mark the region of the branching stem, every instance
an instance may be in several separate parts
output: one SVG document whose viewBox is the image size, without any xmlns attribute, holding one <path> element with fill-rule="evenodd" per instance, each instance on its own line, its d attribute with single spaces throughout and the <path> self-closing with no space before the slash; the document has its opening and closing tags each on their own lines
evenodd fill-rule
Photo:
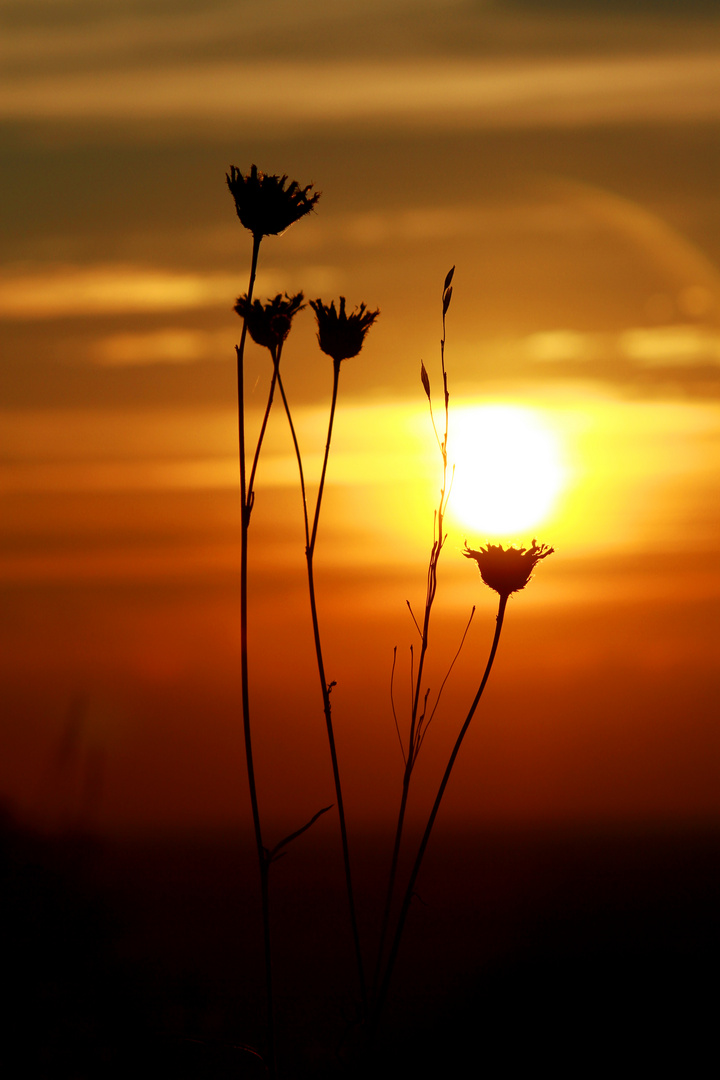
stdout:
<svg viewBox="0 0 720 1080">
<path fill-rule="evenodd" d="M 425 852 L 454 765 L 462 743 L 472 720 L 488 680 L 496 654 L 502 628 L 508 596 L 501 595 L 499 605 L 494 636 L 489 656 L 483 676 L 451 754 L 425 829 L 408 882 L 383 977 L 374 1005 L 373 1025 L 376 1026 L 383 1008 L 408 913 Z"/>
<path fill-rule="evenodd" d="M 423 364 L 422 379 L 428 399 L 432 424 L 442 459 L 442 480 L 438 506 L 434 516 L 433 541 L 428 566 L 425 609 L 421 629 L 411 609 L 411 614 L 421 637 L 421 647 L 416 671 L 410 675 L 413 683 L 408 750 L 405 760 L 400 804 L 397 821 L 373 982 L 373 997 L 377 994 L 382 968 L 394 894 L 405 819 L 412 775 L 423 738 L 427 691 L 424 698 L 423 711 L 420 711 L 424 665 L 429 643 L 431 615 L 437 589 L 437 568 L 445 541 L 443 529 L 448 497 L 447 473 L 448 469 L 447 452 L 449 417 L 449 398 L 444 353 L 446 333 L 445 318 L 449 302 L 447 278 L 443 294 L 442 337 L 440 342 L 445 428 L 441 439 L 438 432 L 433 413 L 429 381 Z"/>
</svg>

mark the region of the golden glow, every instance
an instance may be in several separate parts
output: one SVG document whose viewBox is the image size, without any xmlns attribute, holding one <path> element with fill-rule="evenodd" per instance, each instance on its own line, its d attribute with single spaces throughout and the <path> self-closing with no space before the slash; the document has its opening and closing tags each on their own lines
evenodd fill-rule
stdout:
<svg viewBox="0 0 720 1080">
<path fill-rule="evenodd" d="M 221 273 L 207 274 L 146 268 L 122 264 L 99 263 L 86 267 L 64 265 L 41 271 L 22 274 L 0 273 L 0 318 L 46 318 L 107 315 L 126 313 L 170 312 L 227 305 L 227 296 L 234 296 L 237 291 L 236 276 Z M 271 270 L 258 275 L 258 291 L 272 293 L 282 287 L 286 281 Z M 312 268 L 310 277 L 313 288 L 322 286 L 328 282 L 328 273 L 322 268 Z M 125 332 L 123 355 L 127 352 L 128 336 Z"/>
<path fill-rule="evenodd" d="M 640 57 L 606 56 L 559 59 L 532 58 L 479 64 L 473 59 L 382 59 L 318 62 L 305 60 L 229 61 L 134 65 L 131 72 L 110 64 L 101 71 L 37 72 L 0 80 L 0 116 L 5 118 L 48 117 L 181 118 L 185 121 L 235 118 L 250 123 L 274 124 L 278 121 L 310 123 L 359 120 L 398 121 L 443 119 L 444 125 L 470 118 L 477 124 L 514 125 L 664 118 L 717 118 L 718 84 L 718 51 L 709 49 L 703 53 Z"/>
<path fill-rule="evenodd" d="M 534 533 L 569 558 L 638 552 L 648 548 L 678 551 L 692 539 L 693 550 L 714 551 L 717 546 L 715 509 L 720 467 L 720 410 L 715 402 L 646 402 L 583 393 L 526 397 L 515 404 L 451 400 L 449 461 L 457 466 L 447 519 L 448 551 L 444 566 L 466 565 L 459 555 L 465 538 L 475 547 L 486 540 L 529 543 Z M 210 407 L 181 409 L 53 410 L 0 411 L 0 488 L 15 501 L 2 523 L 7 555 L 0 572 L 2 582 L 33 573 L 75 576 L 82 559 L 97 573 L 104 557 L 109 577 L 121 572 L 120 541 L 95 549 L 96 536 L 136 538 L 124 566 L 162 551 L 167 572 L 187 565 L 190 544 L 206 550 L 236 543 L 237 437 L 233 409 Z M 355 401 L 341 404 L 336 418 L 323 513 L 320 550 L 324 567 L 382 566 L 403 571 L 423 566 L 431 542 L 441 479 L 440 457 L 425 403 Z M 255 565 L 292 566 L 303 547 L 297 468 L 285 419 L 278 410 L 269 423 L 258 479 L 258 498 L 253 520 Z M 311 506 L 317 490 L 327 421 L 327 407 L 298 406 L 295 416 Z M 262 412 L 254 408 L 248 415 L 248 444 L 254 446 Z M 76 537 L 76 550 L 54 540 L 56 534 Z M 225 564 L 225 554 L 206 559 L 206 566 Z M 198 526 L 197 499 L 208 521 Z M 170 514 L 173 555 L 166 549 Z"/>
<path fill-rule="evenodd" d="M 230 275 L 216 274 L 203 277 L 199 274 L 145 269 L 126 265 L 97 264 L 88 268 L 61 265 L 47 272 L 0 277 L 0 317 L 21 318 L 51 318 L 61 316 L 109 314 L 130 312 L 167 311 L 210 306 L 225 302 L 228 295 L 232 295 L 236 282 Z"/>
<path fill-rule="evenodd" d="M 542 524 L 551 513 L 566 481 L 566 473 L 557 436 L 543 419 L 539 410 L 512 405 L 490 404 L 458 408 L 452 414 L 449 444 L 450 461 L 456 465 L 450 503 L 450 514 L 462 524 L 485 535 L 502 536 L 532 529 Z"/>
</svg>

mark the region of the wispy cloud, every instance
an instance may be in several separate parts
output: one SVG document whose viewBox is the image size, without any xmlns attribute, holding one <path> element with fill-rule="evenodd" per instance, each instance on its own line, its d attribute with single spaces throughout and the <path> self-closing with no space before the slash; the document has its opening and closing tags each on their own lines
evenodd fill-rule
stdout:
<svg viewBox="0 0 720 1080">
<path fill-rule="evenodd" d="M 0 319 L 42 319 L 81 315 L 86 316 L 132 313 L 171 312 L 220 306 L 229 309 L 239 287 L 237 275 L 182 272 L 115 264 L 98 264 L 86 267 L 53 266 L 44 271 L 14 274 L 11 266 L 0 278 Z M 270 293 L 287 288 L 287 279 L 272 271 L 262 271 L 258 276 L 258 291 Z M 311 267 L 304 270 L 304 279 L 309 281 L 312 288 L 325 288 L 333 275 L 326 267 Z M 156 339 L 154 352 L 167 353 L 167 344 Z M 112 346 L 104 357 L 109 363 L 111 355 L 117 355 Z M 143 345 L 152 347 L 150 340 Z"/>
<path fill-rule="evenodd" d="M 102 365 L 111 366 L 121 366 L 154 363 L 189 363 L 226 356 L 228 349 L 228 333 L 223 331 L 213 332 L 176 327 L 166 327 L 152 332 L 127 332 L 107 336 L 97 341 L 92 352 L 92 358 Z"/>
<path fill-rule="evenodd" d="M 189 273 L 175 273 L 124 266 L 106 265 L 90 267 L 55 267 L 45 272 L 25 274 L 13 277 L 8 274 L 0 282 L 0 317 L 29 318 L 47 318 L 62 315 L 93 314 L 184 309 L 227 303 L 236 285 L 236 279 L 226 275 L 201 275 Z"/>
<path fill-rule="evenodd" d="M 116 71 L 6 78 L 0 82 L 0 116 L 10 119 L 222 120 L 235 119 L 270 127 L 299 123 L 312 125 L 348 122 L 498 126 L 539 125 L 567 125 L 650 120 L 715 119 L 720 118 L 720 51 L 650 57 L 609 56 L 591 59 L 487 61 L 447 59 L 316 62 L 205 63 Z"/>
</svg>

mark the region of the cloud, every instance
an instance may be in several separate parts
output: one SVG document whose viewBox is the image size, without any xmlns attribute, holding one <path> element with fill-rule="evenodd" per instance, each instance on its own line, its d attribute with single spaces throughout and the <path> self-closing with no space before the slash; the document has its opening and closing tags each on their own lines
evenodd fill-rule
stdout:
<svg viewBox="0 0 720 1080">
<path fill-rule="evenodd" d="M 561 329 L 533 333 L 525 337 L 522 345 L 525 356 L 529 362 L 545 364 L 586 361 L 599 363 L 621 359 L 641 368 L 663 368 L 670 366 L 720 364 L 720 331 L 713 327 L 693 324 L 664 325 L 629 328 L 616 334 L 600 333 L 587 333 Z"/>
<path fill-rule="evenodd" d="M 229 333 L 223 331 L 214 333 L 177 327 L 167 327 L 162 329 L 146 333 L 124 333 L 108 336 L 97 341 L 91 355 L 98 363 L 108 366 L 118 366 L 155 363 L 189 363 L 226 356 Z"/>
<path fill-rule="evenodd" d="M 632 361 L 645 367 L 660 367 L 685 364 L 712 363 L 720 364 L 720 334 L 717 330 L 695 325 L 676 325 L 672 326 L 632 329 L 621 334 L 618 341 L 620 352 Z"/>
<path fill-rule="evenodd" d="M 274 128 L 300 124 L 313 126 L 346 122 L 483 127 L 560 126 L 616 122 L 720 119 L 720 51 L 700 53 L 638 57 L 616 56 L 573 59 L 489 60 L 448 59 L 323 61 L 211 62 L 150 66 L 132 71 L 114 70 L 11 77 L 0 80 L 0 116 L 6 119 L 68 119 L 239 121 Z"/>
<path fill-rule="evenodd" d="M 9 266 L 0 278 L 0 319 L 45 319 L 61 317 L 166 312 L 214 307 L 230 308 L 239 290 L 237 275 L 180 272 L 118 264 L 97 264 L 85 267 L 53 266 L 44 271 L 13 274 L 13 268 Z M 138 340 L 132 346 L 128 336 L 105 347 L 104 362 L 117 362 L 120 354 L 136 353 L 144 347 L 156 354 L 156 359 L 167 358 L 168 349 L 177 353 L 197 351 L 201 344 L 186 337 L 183 345 L 167 337 Z M 302 276 L 309 290 L 324 290 L 334 283 L 333 270 L 323 266 L 303 267 Z M 276 272 L 263 270 L 258 274 L 256 293 L 271 294 L 288 288 L 287 277 Z M 171 329 L 162 334 L 177 332 Z"/>
<path fill-rule="evenodd" d="M 60 316 L 174 310 L 226 304 L 237 288 L 237 279 L 228 275 L 202 275 L 190 273 L 177 273 L 119 265 L 98 265 L 89 267 L 53 267 L 44 272 L 10 276 L 10 270 L 0 282 L 0 318 L 50 318 Z"/>
</svg>

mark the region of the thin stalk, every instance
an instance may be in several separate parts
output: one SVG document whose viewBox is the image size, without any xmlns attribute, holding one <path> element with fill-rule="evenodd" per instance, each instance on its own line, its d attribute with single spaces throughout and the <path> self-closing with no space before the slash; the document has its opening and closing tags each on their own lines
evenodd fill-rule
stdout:
<svg viewBox="0 0 720 1080">
<path fill-rule="evenodd" d="M 426 826 L 415 860 L 404 897 L 382 982 L 375 1004 L 373 1021 L 376 1026 L 385 1002 L 390 981 L 403 933 L 405 923 L 424 856 L 430 837 L 450 776 L 464 738 L 472 720 L 487 683 L 493 664 L 497 650 L 504 619 L 508 595 L 501 595 L 499 605 L 494 636 L 487 664 L 479 687 L 457 739 L 451 754 Z"/>
<path fill-rule="evenodd" d="M 340 368 L 340 361 L 333 359 L 333 385 L 328 430 L 315 511 L 311 536 L 308 550 L 311 556 L 314 554 L 326 474 L 338 392 Z"/>
<path fill-rule="evenodd" d="M 412 701 L 408 751 L 404 770 L 400 805 L 398 815 L 373 982 L 373 997 L 377 994 L 390 920 L 412 774 L 422 742 L 422 727 L 423 717 L 418 718 L 424 663 L 428 648 L 431 613 L 437 589 L 437 569 L 445 538 L 443 534 L 444 516 L 449 495 L 447 491 L 447 449 L 449 418 L 449 398 L 444 354 L 446 335 L 446 286 L 443 297 L 442 335 L 440 343 L 445 421 L 444 435 L 441 439 L 436 428 L 426 373 L 423 378 L 430 407 L 431 420 L 442 458 L 442 482 L 436 518 L 436 529 L 428 566 L 426 600 L 421 637 L 421 648 Z M 418 625 L 413 614 L 413 621 Z"/>
<path fill-rule="evenodd" d="M 278 384 L 290 427 L 299 468 L 304 511 L 306 543 L 306 557 L 310 605 L 314 642 L 336 795 L 341 836 L 343 860 L 350 919 L 362 1005 L 363 1016 L 367 1015 L 367 992 L 355 903 L 346 823 L 339 767 L 332 721 L 330 696 L 331 688 L 326 677 L 318 617 L 314 576 L 314 555 L 337 401 L 340 369 L 340 361 L 333 361 L 333 386 L 326 444 L 312 528 L 310 532 L 303 470 L 301 456 L 290 411 L 281 378 L 278 373 Z"/>
<path fill-rule="evenodd" d="M 266 407 L 259 434 L 248 483 L 248 491 L 247 500 L 251 512 L 254 501 L 254 482 L 269 417 L 274 397 L 274 393 L 277 382 L 278 374 L 278 367 L 282 345 L 278 347 L 277 362 L 273 356 L 274 367 Z"/>
<path fill-rule="evenodd" d="M 237 370 L 239 465 L 241 500 L 241 552 L 240 597 L 241 641 L 241 679 L 244 744 L 255 841 L 260 874 L 266 989 L 267 1027 L 267 1061 L 270 1077 L 275 1076 L 275 1044 L 269 908 L 269 863 L 263 842 L 253 758 L 250 717 L 249 691 L 248 636 L 248 534 L 252 504 L 252 489 L 246 482 L 244 393 L 244 352 L 247 333 L 247 322 L 244 317 L 240 343 L 236 348 Z M 253 247 L 247 299 L 248 308 L 251 304 L 262 236 L 253 234 Z"/>
<path fill-rule="evenodd" d="M 436 590 L 436 576 L 437 562 L 441 549 L 441 544 L 437 540 L 433 545 L 430 559 L 425 611 L 421 635 L 422 641 L 417 674 L 414 685 L 408 752 L 404 767 L 401 798 L 397 822 L 377 956 L 373 982 L 373 994 L 376 994 L 381 971 L 393 899 L 406 812 L 412 774 L 419 749 L 417 734 L 417 722 L 423 669 L 429 641 L 430 616 Z M 442 512 L 438 517 L 442 528 Z M 444 495 L 444 488 L 441 497 L 441 506 Z"/>
<path fill-rule="evenodd" d="M 412 759 L 409 753 L 405 763 L 401 799 L 395 836 L 384 909 L 374 975 L 373 980 L 373 998 L 377 998 L 377 993 L 388 930 L 398 864 L 412 769 Z"/>
<path fill-rule="evenodd" d="M 305 482 L 301 455 L 295 429 L 281 376 L 279 370 L 279 354 L 275 369 L 275 373 L 283 404 L 288 421 L 299 470 L 299 475 L 303 507 L 304 524 L 306 547 L 306 551 L 309 546 L 309 523 Z"/>
</svg>

